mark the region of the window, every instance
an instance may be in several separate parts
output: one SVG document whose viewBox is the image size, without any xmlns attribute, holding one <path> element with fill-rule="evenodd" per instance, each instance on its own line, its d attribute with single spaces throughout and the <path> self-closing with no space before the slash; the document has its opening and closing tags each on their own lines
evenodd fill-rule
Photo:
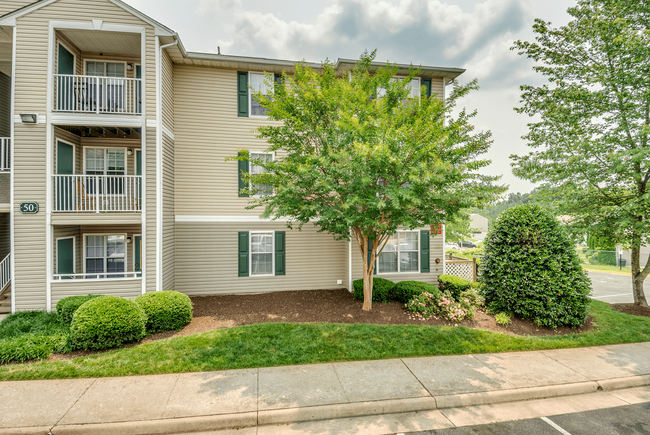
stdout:
<svg viewBox="0 0 650 435">
<path fill-rule="evenodd" d="M 411 87 L 409 98 L 419 98 L 421 93 L 420 94 L 421 83 L 420 78 L 416 78 L 412 79 L 410 83 Z M 377 92 L 377 96 L 381 97 L 386 95 L 386 90 L 380 87 Z M 398 77 L 394 77 L 389 80 L 394 81 L 398 80 L 400 81 L 405 79 Z"/>
<path fill-rule="evenodd" d="M 251 160 L 250 171 L 251 175 L 255 175 L 264 173 L 265 171 L 263 167 L 254 163 L 253 160 L 260 160 L 263 162 L 269 162 L 273 161 L 273 153 L 250 153 Z M 252 184 L 251 188 L 257 189 L 255 195 L 263 195 L 261 196 L 270 195 L 273 193 L 273 189 L 271 185 L 256 184 Z"/>
<path fill-rule="evenodd" d="M 378 259 L 378 273 L 394 273 L 419 272 L 419 231 L 399 231 L 389 239 Z"/>
<path fill-rule="evenodd" d="M 91 278 L 121 278 L 126 270 L 125 249 L 125 235 L 91 235 L 85 237 L 85 247 L 84 251 L 85 271 L 86 274 L 98 274 L 95 276 L 91 276 Z"/>
<path fill-rule="evenodd" d="M 86 61 L 86 75 L 91 76 L 114 77 L 125 78 L 125 64 L 121 62 L 108 62 Z"/>
<path fill-rule="evenodd" d="M 251 232 L 250 237 L 251 267 L 250 265 L 251 276 L 263 276 L 274 275 L 274 231 L 268 232 Z"/>
<path fill-rule="evenodd" d="M 260 73 L 254 73 L 250 72 L 249 75 L 249 82 L 252 89 L 249 93 L 250 115 L 253 116 L 267 116 L 266 109 L 261 106 L 259 102 L 254 99 L 253 93 L 257 91 L 261 92 L 266 95 L 272 93 L 274 89 L 268 87 L 265 82 L 265 78 L 264 74 Z"/>
<path fill-rule="evenodd" d="M 124 179 L 122 178 L 126 173 L 126 149 L 85 148 L 85 175 L 103 175 L 110 176 L 105 179 L 99 181 L 99 193 L 120 194 L 124 191 L 123 187 Z M 96 193 L 96 180 L 92 177 L 87 177 L 86 184 L 87 193 L 92 194 Z"/>
</svg>

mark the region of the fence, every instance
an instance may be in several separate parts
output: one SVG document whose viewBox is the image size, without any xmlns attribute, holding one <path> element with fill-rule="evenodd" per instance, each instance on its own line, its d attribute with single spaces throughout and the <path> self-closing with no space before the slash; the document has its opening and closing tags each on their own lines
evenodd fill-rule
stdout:
<svg viewBox="0 0 650 435">
<path fill-rule="evenodd" d="M 577 246 L 576 252 L 582 264 L 586 265 L 590 268 L 596 270 L 612 270 L 616 269 L 631 272 L 631 251 L 627 250 L 591 250 L 584 246 Z M 640 265 L 642 269 L 649 259 L 650 253 L 646 251 L 640 253 Z"/>
<path fill-rule="evenodd" d="M 445 260 L 445 274 L 457 276 L 473 281 L 476 281 L 478 274 L 478 263 L 477 256 L 470 260 L 470 259 L 448 255 Z"/>
</svg>

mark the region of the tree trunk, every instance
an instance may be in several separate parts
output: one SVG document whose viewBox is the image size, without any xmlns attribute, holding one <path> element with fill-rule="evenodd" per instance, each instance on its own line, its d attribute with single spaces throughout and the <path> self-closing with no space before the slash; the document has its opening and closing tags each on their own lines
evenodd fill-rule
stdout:
<svg viewBox="0 0 650 435">
<path fill-rule="evenodd" d="M 648 307 L 648 305 L 644 291 L 644 283 L 645 279 L 648 274 L 648 267 L 650 264 L 650 258 L 643 271 L 641 270 L 640 261 L 640 246 L 634 246 L 631 251 L 631 265 L 633 284 L 634 303 L 639 306 Z"/>
<path fill-rule="evenodd" d="M 372 272 L 373 272 L 371 265 L 367 262 L 368 255 L 368 251 L 370 247 L 369 240 L 367 236 L 363 238 L 362 254 L 364 267 L 363 268 L 364 297 L 362 309 L 366 311 L 371 311 L 372 307 L 372 287 L 373 283 L 372 280 L 373 276 Z"/>
</svg>

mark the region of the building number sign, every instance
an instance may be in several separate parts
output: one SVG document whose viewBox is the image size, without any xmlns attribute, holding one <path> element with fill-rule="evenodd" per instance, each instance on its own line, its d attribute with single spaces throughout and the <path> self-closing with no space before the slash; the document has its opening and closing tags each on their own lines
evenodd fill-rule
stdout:
<svg viewBox="0 0 650 435">
<path fill-rule="evenodd" d="M 39 206 L 38 202 L 24 202 L 20 204 L 20 212 L 26 214 L 34 214 L 38 213 L 39 210 Z"/>
</svg>

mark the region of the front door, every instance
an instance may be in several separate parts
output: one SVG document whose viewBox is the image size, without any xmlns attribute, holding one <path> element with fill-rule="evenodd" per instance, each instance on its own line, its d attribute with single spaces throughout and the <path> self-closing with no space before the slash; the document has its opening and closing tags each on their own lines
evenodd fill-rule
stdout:
<svg viewBox="0 0 650 435">
<path fill-rule="evenodd" d="M 58 53 L 58 60 L 57 73 L 59 74 L 57 82 L 58 91 L 57 110 L 62 111 L 72 111 L 75 107 L 75 86 L 74 77 L 69 77 L 74 75 L 75 69 L 75 56 L 66 49 L 63 45 L 59 44 Z M 62 77 L 61 75 L 67 75 Z"/>
<path fill-rule="evenodd" d="M 75 265 L 74 262 L 74 238 L 57 239 L 57 274 L 65 275 L 68 274 L 74 274 Z M 63 277 L 63 279 L 71 279 L 72 275 L 71 276 Z"/>
<path fill-rule="evenodd" d="M 56 191 L 57 210 L 74 210 L 73 206 L 74 202 L 73 198 L 77 196 L 76 188 L 73 177 L 57 177 L 57 182 L 55 187 Z M 74 146 L 57 140 L 57 175 L 72 175 L 74 172 Z"/>
<path fill-rule="evenodd" d="M 142 256 L 142 236 L 136 236 L 134 237 L 135 241 L 134 250 L 135 250 L 134 255 L 134 271 L 137 272 L 141 272 Z M 140 276 L 140 274 L 137 275 Z"/>
</svg>

